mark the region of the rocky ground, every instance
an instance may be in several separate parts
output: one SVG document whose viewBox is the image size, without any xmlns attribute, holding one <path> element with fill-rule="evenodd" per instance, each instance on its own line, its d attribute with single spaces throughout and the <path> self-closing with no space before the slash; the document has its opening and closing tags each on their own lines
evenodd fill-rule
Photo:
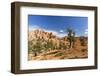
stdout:
<svg viewBox="0 0 100 76">
<path fill-rule="evenodd" d="M 50 33 L 40 30 L 36 30 L 29 33 L 29 35 L 28 50 L 29 48 L 28 53 L 28 60 L 48 60 L 63 59 L 77 59 L 82 58 L 80 59 L 85 58 L 89 57 L 88 56 L 88 38 L 86 37 L 82 37 L 82 40 L 81 38 L 80 40 L 81 37 L 75 37 L 74 47 L 70 48 L 66 46 L 69 46 L 69 42 L 67 37 L 66 36 L 62 38 L 59 38 L 54 35 L 52 34 L 54 33 Z M 35 49 L 39 50 L 38 49 L 38 48 L 42 49 L 42 50 L 36 51 L 32 51 Z M 56 49 L 49 49 L 48 48 L 46 45 L 50 46 L 49 47 L 49 48 L 53 48 L 52 47 Z M 46 47 L 47 49 L 48 50 L 45 51 L 41 51 L 44 50 L 45 50 Z M 39 52 L 37 55 L 33 55 L 38 52 Z M 56 48 L 60 48 L 61 50 L 60 50 Z M 63 48 L 65 50 L 62 50 Z M 51 44 L 53 45 L 50 45 Z M 61 45 L 62 44 L 64 45 Z"/>
<path fill-rule="evenodd" d="M 65 50 L 53 50 L 43 53 L 41 53 L 37 56 L 33 56 L 33 54 L 31 53 L 28 55 L 29 57 L 28 56 L 29 60 L 56 60 L 59 59 L 57 60 L 62 59 L 77 59 L 81 58 L 79 59 L 86 58 L 88 57 L 88 53 L 86 49 L 87 48 L 79 49 L 73 48 L 75 49 L 71 48 L 73 49 Z"/>
</svg>

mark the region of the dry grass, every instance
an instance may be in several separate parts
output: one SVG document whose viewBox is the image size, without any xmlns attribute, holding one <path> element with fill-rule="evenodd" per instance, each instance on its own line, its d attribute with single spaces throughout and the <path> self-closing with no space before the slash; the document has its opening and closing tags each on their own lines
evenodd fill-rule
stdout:
<svg viewBox="0 0 100 76">
<path fill-rule="evenodd" d="M 29 60 L 56 60 L 59 59 L 57 60 L 62 59 L 77 59 L 81 58 L 80 59 L 89 57 L 88 56 L 88 52 L 86 47 L 81 48 L 83 47 L 80 48 L 82 49 L 77 48 L 73 48 L 68 50 L 52 50 L 42 53 L 41 52 L 38 56 L 34 56 L 31 54 L 29 54 Z"/>
<path fill-rule="evenodd" d="M 36 54 L 38 55 L 33 55 L 36 53 L 29 52 L 28 55 L 28 60 L 52 60 L 67 59 L 79 59 L 88 58 L 88 52 L 87 48 L 88 50 L 87 41 L 88 41 L 87 38 L 84 38 L 85 40 L 84 39 L 85 45 L 82 44 L 82 40 L 80 40 L 80 37 L 76 37 L 75 39 L 75 43 L 73 48 L 63 48 L 64 49 L 66 50 L 59 50 L 55 49 L 56 50 L 50 50 L 50 49 L 45 51 L 41 51 L 43 52 Z M 60 45 L 63 40 L 63 44 L 65 42 L 69 42 L 67 40 L 59 39 L 55 37 L 53 39 L 54 42 L 53 43 L 54 47 L 55 46 L 58 44 L 54 44 L 58 41 L 58 42 Z M 43 33 L 41 34 L 43 35 L 39 34 L 40 35 L 36 34 L 36 35 L 41 36 L 39 37 L 43 36 L 43 38 L 46 42 L 46 36 L 47 38 L 50 34 L 50 33 L 39 31 Z M 30 38 L 33 38 L 36 36 L 34 34 L 33 36 L 34 32 L 32 32 L 32 37 L 31 36 L 31 34 L 29 39 L 32 40 Z M 39 43 L 43 43 L 41 42 L 43 41 L 39 42 Z M 62 46 L 60 46 L 61 48 L 62 49 Z M 66 47 L 68 46 L 67 44 Z M 41 47 L 43 47 L 42 45 Z M 36 38 L 37 40 L 37 37 Z M 34 41 L 33 42 L 34 44 Z M 39 46 L 40 48 L 40 45 Z"/>
</svg>

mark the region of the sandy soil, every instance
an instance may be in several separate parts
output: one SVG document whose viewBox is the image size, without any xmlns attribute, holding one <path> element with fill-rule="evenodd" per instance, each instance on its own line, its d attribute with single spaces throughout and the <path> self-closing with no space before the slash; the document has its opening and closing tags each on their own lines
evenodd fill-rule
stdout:
<svg viewBox="0 0 100 76">
<path fill-rule="evenodd" d="M 77 59 L 82 58 L 80 59 L 85 58 L 89 57 L 88 56 L 88 53 L 86 49 L 88 48 L 85 47 L 79 47 L 82 49 L 77 48 L 79 49 L 75 48 L 74 48 L 67 50 L 53 50 L 42 53 L 41 53 L 37 56 L 33 56 L 33 54 L 31 53 L 28 55 L 29 57 L 28 56 L 29 60 L 54 60 L 59 59 L 57 60 L 62 59 Z"/>
</svg>

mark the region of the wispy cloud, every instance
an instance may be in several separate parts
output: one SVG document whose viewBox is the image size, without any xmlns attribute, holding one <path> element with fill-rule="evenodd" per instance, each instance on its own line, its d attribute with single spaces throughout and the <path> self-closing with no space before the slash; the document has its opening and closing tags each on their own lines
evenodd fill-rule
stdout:
<svg viewBox="0 0 100 76">
<path fill-rule="evenodd" d="M 54 34 L 52 35 L 56 35 L 58 37 L 63 37 L 67 35 L 66 33 L 60 33 L 56 31 L 52 30 L 42 29 L 45 31 L 50 33 L 51 32 Z"/>
<path fill-rule="evenodd" d="M 29 25 L 29 31 L 32 31 L 37 29 L 41 29 L 40 26 L 36 25 Z"/>
<path fill-rule="evenodd" d="M 59 34 L 56 36 L 61 37 L 67 36 L 67 33 L 57 33 Z"/>
<path fill-rule="evenodd" d="M 58 31 L 62 33 L 65 31 L 63 30 Z"/>
<path fill-rule="evenodd" d="M 51 33 L 52 31 L 53 35 L 55 35 L 59 37 L 63 37 L 67 35 L 68 34 L 63 32 L 65 31 L 61 30 L 58 32 L 54 30 L 50 30 L 39 27 L 41 26 L 35 25 L 31 25 L 33 26 L 29 25 L 29 31 L 31 31 L 39 29 L 40 30 L 45 30 L 43 31 Z"/>
<path fill-rule="evenodd" d="M 86 37 L 88 34 L 88 29 L 85 29 L 84 33 Z"/>
</svg>

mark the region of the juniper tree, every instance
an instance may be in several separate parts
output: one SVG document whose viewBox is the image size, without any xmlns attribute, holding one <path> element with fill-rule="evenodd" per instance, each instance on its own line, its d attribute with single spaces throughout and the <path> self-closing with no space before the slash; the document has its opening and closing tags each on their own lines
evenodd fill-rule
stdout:
<svg viewBox="0 0 100 76">
<path fill-rule="evenodd" d="M 69 48 L 73 48 L 74 47 L 75 39 L 75 31 L 74 33 L 73 29 L 69 28 L 67 29 L 68 35 L 69 47 Z"/>
</svg>

